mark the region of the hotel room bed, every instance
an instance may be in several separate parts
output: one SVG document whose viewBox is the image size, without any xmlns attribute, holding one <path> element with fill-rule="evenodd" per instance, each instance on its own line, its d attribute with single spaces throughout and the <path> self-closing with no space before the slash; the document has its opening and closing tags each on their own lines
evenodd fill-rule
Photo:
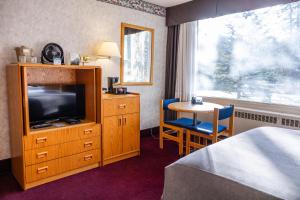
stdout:
<svg viewBox="0 0 300 200">
<path fill-rule="evenodd" d="M 240 134 L 197 151 L 179 160 L 165 168 L 165 177 L 164 190 L 162 199 L 167 200 L 217 199 L 226 199 L 230 200 L 241 199 L 300 199 L 300 131 L 270 127 L 261 127 Z"/>
</svg>

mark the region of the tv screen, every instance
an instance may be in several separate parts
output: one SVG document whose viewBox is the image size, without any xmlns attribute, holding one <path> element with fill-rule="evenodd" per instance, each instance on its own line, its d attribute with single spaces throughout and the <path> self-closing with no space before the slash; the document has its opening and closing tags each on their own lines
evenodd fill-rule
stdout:
<svg viewBox="0 0 300 200">
<path fill-rule="evenodd" d="M 85 89 L 84 85 L 29 85 L 28 88 L 29 112 L 30 124 L 33 125 L 49 121 L 70 118 L 85 119 Z"/>
</svg>

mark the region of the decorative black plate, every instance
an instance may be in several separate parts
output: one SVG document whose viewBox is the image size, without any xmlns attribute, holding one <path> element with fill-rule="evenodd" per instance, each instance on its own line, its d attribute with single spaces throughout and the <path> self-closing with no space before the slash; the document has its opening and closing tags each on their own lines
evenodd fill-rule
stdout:
<svg viewBox="0 0 300 200">
<path fill-rule="evenodd" d="M 43 48 L 42 53 L 41 60 L 43 64 L 52 63 L 53 63 L 53 58 L 56 57 L 61 58 L 62 64 L 64 64 L 64 55 L 63 50 L 58 44 L 54 43 L 49 43 Z"/>
</svg>

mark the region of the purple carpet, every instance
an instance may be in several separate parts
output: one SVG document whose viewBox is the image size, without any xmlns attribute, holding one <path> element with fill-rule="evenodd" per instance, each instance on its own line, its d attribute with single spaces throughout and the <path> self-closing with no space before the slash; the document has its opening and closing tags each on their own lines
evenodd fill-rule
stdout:
<svg viewBox="0 0 300 200">
<path fill-rule="evenodd" d="M 14 178 L 10 175 L 4 175 L 0 176 L 0 200 L 16 200 L 18 199 L 33 200 L 37 199 L 48 200 L 70 199 L 75 200 L 91 199 L 104 200 L 115 200 L 120 199 L 124 200 L 128 199 L 133 200 L 159 200 L 161 196 L 163 188 L 164 171 L 164 167 L 178 159 L 177 152 L 177 148 L 176 144 L 169 142 L 165 142 L 165 148 L 162 150 L 159 149 L 158 141 L 150 137 L 141 139 L 141 156 L 122 161 L 65 178 L 24 191 L 21 190 Z"/>
</svg>

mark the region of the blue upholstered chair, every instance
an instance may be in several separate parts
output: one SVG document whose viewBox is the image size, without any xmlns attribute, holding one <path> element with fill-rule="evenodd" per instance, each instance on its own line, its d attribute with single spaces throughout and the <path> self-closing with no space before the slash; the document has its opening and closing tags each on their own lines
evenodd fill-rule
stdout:
<svg viewBox="0 0 300 200">
<path fill-rule="evenodd" d="M 172 103 L 179 102 L 179 98 L 175 98 L 177 99 L 171 99 L 161 100 L 160 111 L 160 148 L 163 149 L 163 141 L 165 138 L 174 141 L 178 143 L 179 149 L 179 155 L 183 155 L 183 137 L 184 127 L 191 126 L 193 125 L 193 119 L 187 118 L 178 118 L 175 120 L 165 120 L 165 111 L 169 110 L 168 106 Z"/>
<path fill-rule="evenodd" d="M 234 122 L 234 105 L 225 106 L 225 107 L 221 109 L 214 108 L 214 116 L 213 123 L 209 122 L 201 122 L 201 123 L 194 126 L 193 125 L 184 127 L 187 129 L 186 134 L 186 154 L 190 154 L 190 149 L 191 147 L 196 148 L 201 148 L 207 146 L 207 140 L 211 140 L 212 143 L 215 143 L 222 139 L 233 136 Z M 203 142 L 203 144 L 196 143 L 190 139 L 192 135 L 197 136 L 201 138 Z M 228 126 L 220 125 L 219 126 L 219 121 L 226 120 L 224 119 L 229 119 L 229 123 Z"/>
</svg>

